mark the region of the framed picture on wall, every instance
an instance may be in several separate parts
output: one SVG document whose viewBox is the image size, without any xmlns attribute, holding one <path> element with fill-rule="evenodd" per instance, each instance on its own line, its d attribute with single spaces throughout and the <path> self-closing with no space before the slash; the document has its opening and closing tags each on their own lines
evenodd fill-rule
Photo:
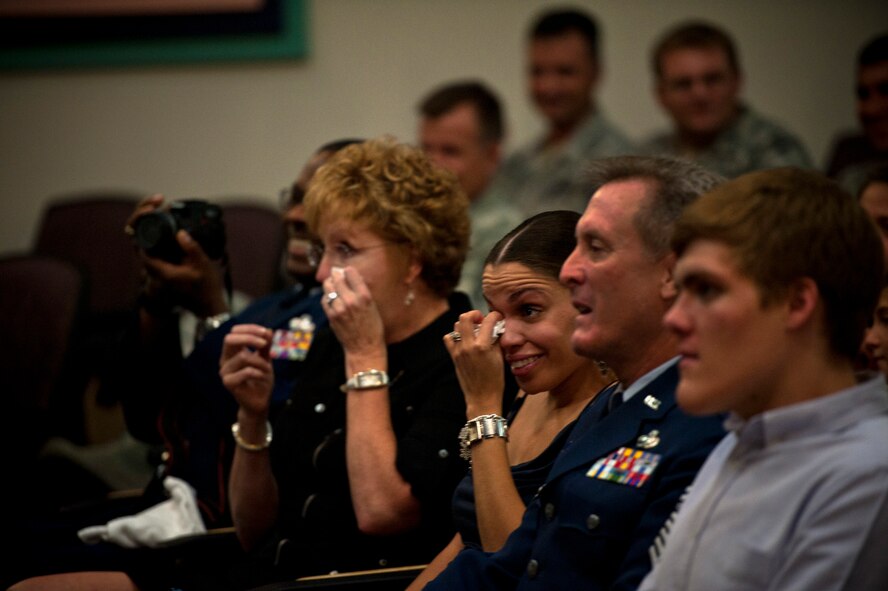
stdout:
<svg viewBox="0 0 888 591">
<path fill-rule="evenodd" d="M 309 55 L 305 0 L 0 0 L 0 69 L 29 69 L 87 67 L 293 59 L 303 58 Z"/>
</svg>

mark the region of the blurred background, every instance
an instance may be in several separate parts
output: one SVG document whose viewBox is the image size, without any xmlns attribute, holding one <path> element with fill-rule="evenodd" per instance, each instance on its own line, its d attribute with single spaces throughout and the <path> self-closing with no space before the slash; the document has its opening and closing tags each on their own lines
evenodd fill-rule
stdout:
<svg viewBox="0 0 888 591">
<path fill-rule="evenodd" d="M 28 250 L 33 245 L 43 206 L 57 195 L 86 191 L 162 192 L 170 196 L 215 198 L 249 195 L 275 205 L 279 189 L 290 183 L 309 154 L 321 143 L 342 136 L 372 136 L 389 133 L 409 142 L 414 139 L 416 101 L 433 86 L 457 78 L 482 78 L 498 91 L 507 108 L 510 149 L 533 136 L 541 124 L 525 97 L 523 72 L 525 31 L 536 12 L 554 3 L 535 0 L 306 0 L 304 4 L 309 50 L 304 58 L 289 60 L 0 70 L 0 254 Z M 600 0 L 571 3 L 593 11 L 602 26 L 605 74 L 599 102 L 613 120 L 636 139 L 667 124 L 652 96 L 649 54 L 652 43 L 666 28 L 688 17 L 708 18 L 732 32 L 738 44 L 746 77 L 745 94 L 751 104 L 798 134 L 820 166 L 835 134 L 856 126 L 853 91 L 854 59 L 859 47 L 888 24 L 888 4 L 882 0 L 745 0 L 674 0 L 667 2 L 636 0 Z"/>
</svg>

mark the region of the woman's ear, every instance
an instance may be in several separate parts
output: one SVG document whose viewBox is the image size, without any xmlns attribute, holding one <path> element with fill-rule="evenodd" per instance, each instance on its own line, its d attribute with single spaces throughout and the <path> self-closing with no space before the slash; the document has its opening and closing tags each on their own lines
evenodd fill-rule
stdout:
<svg viewBox="0 0 888 591">
<path fill-rule="evenodd" d="M 420 276 L 423 266 L 418 251 L 412 248 L 409 254 L 407 272 L 405 275 L 405 283 L 409 286 Z"/>
</svg>

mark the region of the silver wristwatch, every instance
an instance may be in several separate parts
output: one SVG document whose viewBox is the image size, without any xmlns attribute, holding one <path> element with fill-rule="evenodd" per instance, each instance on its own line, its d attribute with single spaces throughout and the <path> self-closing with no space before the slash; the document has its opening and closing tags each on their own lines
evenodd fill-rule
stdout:
<svg viewBox="0 0 888 591">
<path fill-rule="evenodd" d="M 372 389 L 384 387 L 389 384 L 389 379 L 387 373 L 381 370 L 371 369 L 370 370 L 357 372 L 339 388 L 344 392 L 351 390 L 359 390 Z"/>
<path fill-rule="evenodd" d="M 508 440 L 508 425 L 506 419 L 496 414 L 490 414 L 477 417 L 468 421 L 461 431 L 459 437 L 461 450 L 459 455 L 466 460 L 471 460 L 471 447 L 474 443 L 483 439 L 498 437 Z"/>
</svg>

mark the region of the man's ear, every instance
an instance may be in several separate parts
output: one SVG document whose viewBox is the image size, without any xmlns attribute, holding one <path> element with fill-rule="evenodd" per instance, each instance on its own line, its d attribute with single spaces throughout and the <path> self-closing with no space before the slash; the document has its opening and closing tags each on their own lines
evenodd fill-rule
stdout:
<svg viewBox="0 0 888 591">
<path fill-rule="evenodd" d="M 807 276 L 793 282 L 787 290 L 784 304 L 787 314 L 786 320 L 787 328 L 793 330 L 801 327 L 810 322 L 821 299 L 816 282 Z"/>
<path fill-rule="evenodd" d="M 492 177 L 498 168 L 502 159 L 502 144 L 498 141 L 493 141 L 488 143 L 485 149 L 489 172 Z"/>
<path fill-rule="evenodd" d="M 745 84 L 745 78 L 742 70 L 738 70 L 736 73 L 736 95 L 739 97 L 743 92 Z"/>
<path fill-rule="evenodd" d="M 664 98 L 666 91 L 665 83 L 658 75 L 654 82 L 653 87 L 653 91 L 654 97 L 661 108 L 665 108 L 665 102 Z"/>
<path fill-rule="evenodd" d="M 670 302 L 676 298 L 678 293 L 674 280 L 674 271 L 677 258 L 675 253 L 671 252 L 662 259 L 661 265 L 663 269 L 660 284 L 660 296 L 665 300 Z"/>
<path fill-rule="evenodd" d="M 592 94 L 595 94 L 598 89 L 601 85 L 604 78 L 605 73 L 603 65 L 601 61 L 597 59 L 595 59 L 592 65 L 592 84 L 590 90 Z"/>
</svg>

